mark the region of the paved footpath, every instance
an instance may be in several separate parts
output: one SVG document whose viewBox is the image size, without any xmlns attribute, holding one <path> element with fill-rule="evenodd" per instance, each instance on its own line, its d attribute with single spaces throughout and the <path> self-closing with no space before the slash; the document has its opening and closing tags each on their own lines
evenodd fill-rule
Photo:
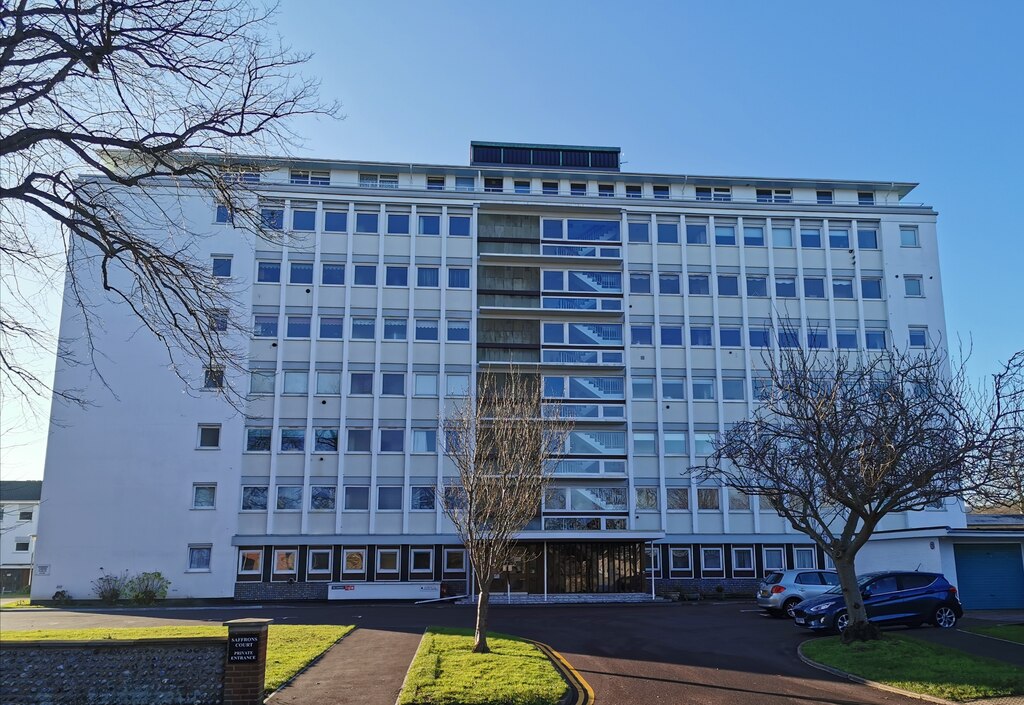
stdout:
<svg viewBox="0 0 1024 705">
<path fill-rule="evenodd" d="M 268 705 L 381 705 L 394 705 L 400 690 L 408 667 L 420 642 L 422 632 L 406 632 L 358 628 L 331 649 L 318 661 L 289 684 L 271 696 Z"/>
</svg>

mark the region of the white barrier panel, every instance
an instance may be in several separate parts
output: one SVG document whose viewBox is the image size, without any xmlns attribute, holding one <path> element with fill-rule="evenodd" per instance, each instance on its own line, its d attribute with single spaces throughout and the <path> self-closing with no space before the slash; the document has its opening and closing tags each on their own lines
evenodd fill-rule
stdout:
<svg viewBox="0 0 1024 705">
<path fill-rule="evenodd" d="M 328 600 L 418 600 L 435 599 L 440 597 L 441 582 L 410 583 L 394 582 L 355 582 L 353 583 L 329 583 Z"/>
</svg>

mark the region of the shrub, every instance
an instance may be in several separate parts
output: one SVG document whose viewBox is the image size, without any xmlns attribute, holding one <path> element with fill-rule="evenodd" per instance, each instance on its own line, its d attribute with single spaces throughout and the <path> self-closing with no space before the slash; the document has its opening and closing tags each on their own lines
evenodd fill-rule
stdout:
<svg viewBox="0 0 1024 705">
<path fill-rule="evenodd" d="M 128 577 L 127 572 L 120 574 L 105 574 L 96 580 L 92 582 L 92 592 L 102 601 L 107 604 L 116 604 L 125 592 L 128 581 Z"/>
<path fill-rule="evenodd" d="M 143 572 L 129 579 L 125 588 L 126 597 L 137 604 L 144 605 L 154 604 L 157 600 L 165 598 L 171 582 L 159 572 Z"/>
<path fill-rule="evenodd" d="M 52 597 L 52 601 L 57 604 L 66 604 L 70 603 L 72 599 L 71 595 L 68 591 L 63 589 L 58 589 Z"/>
</svg>

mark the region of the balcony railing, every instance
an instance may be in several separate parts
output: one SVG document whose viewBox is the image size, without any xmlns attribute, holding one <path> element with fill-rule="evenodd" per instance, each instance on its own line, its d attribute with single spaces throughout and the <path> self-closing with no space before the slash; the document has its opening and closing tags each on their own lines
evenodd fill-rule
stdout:
<svg viewBox="0 0 1024 705">
<path fill-rule="evenodd" d="M 623 517 L 578 516 L 550 517 L 544 516 L 542 525 L 544 531 L 621 531 L 627 529 L 627 519 Z M 535 526 L 528 526 L 527 530 L 536 530 Z"/>
<path fill-rule="evenodd" d="M 555 418 L 597 420 L 622 421 L 625 419 L 625 404 L 543 404 L 542 409 L 542 415 L 546 418 Z"/>
<path fill-rule="evenodd" d="M 540 303 L 544 309 L 581 311 L 607 311 L 611 312 L 622 311 L 622 299 L 613 298 L 576 297 L 570 296 L 543 296 Z"/>
<path fill-rule="evenodd" d="M 564 349 L 544 349 L 541 353 L 541 362 L 552 364 L 577 365 L 624 365 L 624 353 L 620 351 L 598 350 Z"/>
<path fill-rule="evenodd" d="M 563 459 L 558 461 L 554 469 L 554 474 L 560 476 L 595 476 L 606 475 L 621 476 L 626 474 L 626 461 L 616 459 L 612 460 L 590 459 Z"/>
<path fill-rule="evenodd" d="M 621 247 L 603 247 L 580 245 L 564 245 L 542 244 L 540 253 L 547 256 L 560 257 L 610 258 L 621 258 Z"/>
</svg>

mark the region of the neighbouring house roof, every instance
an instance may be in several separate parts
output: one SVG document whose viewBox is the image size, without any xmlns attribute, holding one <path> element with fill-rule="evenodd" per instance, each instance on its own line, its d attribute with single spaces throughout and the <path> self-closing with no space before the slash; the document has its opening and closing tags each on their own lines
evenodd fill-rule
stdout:
<svg viewBox="0 0 1024 705">
<path fill-rule="evenodd" d="M 41 496 L 42 481 L 0 481 L 0 502 L 14 502 L 39 501 Z"/>
<path fill-rule="evenodd" d="M 997 530 L 1018 529 L 1024 529 L 1024 514 L 983 514 L 967 513 L 966 518 L 968 528 L 975 529 Z"/>
</svg>

